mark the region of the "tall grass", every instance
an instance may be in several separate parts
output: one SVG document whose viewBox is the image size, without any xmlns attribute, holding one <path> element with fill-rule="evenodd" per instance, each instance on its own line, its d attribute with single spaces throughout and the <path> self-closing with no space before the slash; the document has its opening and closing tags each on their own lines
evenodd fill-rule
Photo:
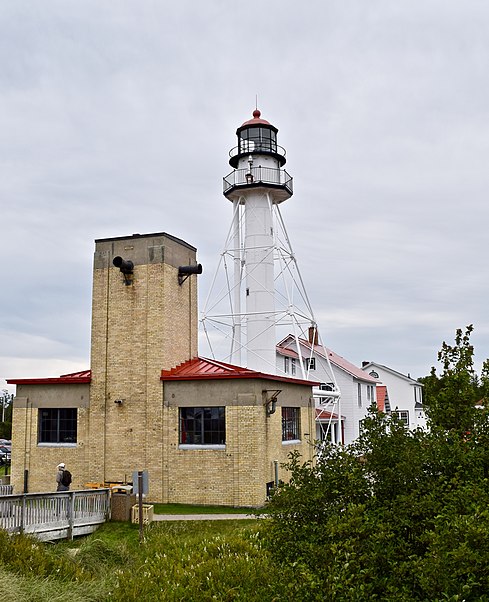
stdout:
<svg viewBox="0 0 489 602">
<path fill-rule="evenodd" d="M 16 601 L 54 602 L 62 599 L 102 602 L 112 600 L 119 602 L 178 602 L 236 601 L 257 602 L 302 602 L 323 599 L 314 593 L 315 589 L 309 575 L 296 569 L 283 569 L 274 564 L 262 545 L 261 536 L 264 520 L 256 521 L 186 521 L 166 523 L 154 523 L 145 530 L 145 542 L 139 545 L 137 526 L 126 523 L 108 523 L 91 536 L 57 544 L 40 544 L 26 537 L 10 537 L 0 534 L 0 598 Z"/>
</svg>

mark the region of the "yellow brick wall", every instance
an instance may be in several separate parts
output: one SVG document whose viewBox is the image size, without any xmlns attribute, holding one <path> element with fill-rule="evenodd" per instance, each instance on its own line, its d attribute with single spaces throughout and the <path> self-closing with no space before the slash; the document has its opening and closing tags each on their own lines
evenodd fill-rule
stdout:
<svg viewBox="0 0 489 602">
<path fill-rule="evenodd" d="M 73 475 L 72 488 L 82 488 L 85 482 L 87 458 L 88 424 L 88 385 L 74 385 L 70 386 L 56 385 L 52 387 L 46 386 L 22 385 L 18 387 L 14 405 L 12 434 L 12 466 L 11 480 L 15 493 L 22 493 L 24 489 L 24 474 L 28 471 L 28 492 L 47 492 L 56 490 L 56 466 L 63 461 Z M 77 407 L 77 446 L 38 446 L 38 425 L 39 411 L 40 407 Z"/>
<path fill-rule="evenodd" d="M 134 470 L 150 469 L 153 488 L 161 492 L 163 476 L 163 386 L 160 380 L 161 370 L 170 368 L 197 355 L 197 291 L 196 276 L 192 276 L 180 286 L 178 282 L 178 265 L 195 264 L 195 251 L 163 239 L 154 240 L 141 238 L 130 242 L 136 246 L 127 250 L 128 242 L 108 243 L 102 242 L 97 247 L 98 258 L 94 272 L 91 369 L 92 377 L 89 421 L 90 443 L 88 474 L 90 480 L 113 481 L 130 480 Z M 115 254 L 128 259 L 136 258 L 133 281 L 130 286 L 125 286 L 121 272 L 111 264 Z M 153 247 L 156 242 L 163 246 L 165 259 L 172 263 L 152 262 L 144 247 Z M 124 400 L 122 404 L 115 404 L 116 399 Z"/>
<path fill-rule="evenodd" d="M 257 379 L 181 382 L 165 383 L 165 402 L 167 421 L 165 436 L 168 459 L 163 466 L 168 470 L 168 480 L 164 483 L 160 499 L 164 502 L 257 507 L 266 501 L 266 484 L 275 480 L 275 461 L 282 464 L 292 450 L 297 449 L 305 460 L 312 460 L 314 432 L 314 405 L 310 398 L 311 390 L 309 386 L 272 382 Z M 226 405 L 226 449 L 179 448 L 178 415 L 179 407 L 190 406 Z M 297 444 L 282 443 L 282 405 L 300 407 L 301 415 L 301 442 Z M 280 396 L 283 400 L 273 415 L 267 416 L 262 397 L 262 390 L 276 388 L 285 387 Z M 279 465 L 279 479 L 287 481 L 290 475 Z"/>
</svg>

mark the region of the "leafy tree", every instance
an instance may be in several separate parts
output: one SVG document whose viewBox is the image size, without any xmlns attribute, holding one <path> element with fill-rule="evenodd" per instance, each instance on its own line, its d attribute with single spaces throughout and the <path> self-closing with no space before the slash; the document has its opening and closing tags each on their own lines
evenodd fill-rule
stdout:
<svg viewBox="0 0 489 602">
<path fill-rule="evenodd" d="M 0 438 L 10 439 L 12 430 L 12 414 L 13 394 L 9 394 L 7 390 L 3 390 L 0 396 Z"/>
<path fill-rule="evenodd" d="M 297 454 L 292 454 L 288 467 L 291 472 L 291 482 L 281 485 L 267 508 L 271 518 L 265 531 L 265 538 L 277 561 L 297 570 L 298 575 L 309 575 L 303 600 L 474 600 L 489 600 L 489 416 L 484 407 L 475 408 L 487 386 L 487 362 L 478 378 L 473 367 L 473 349 L 470 343 L 471 325 L 465 332 L 457 331 L 453 347 L 443 343 L 439 358 L 443 369 L 439 377 L 434 369 L 425 382 L 429 404 L 429 430 L 407 431 L 398 418 L 387 416 L 371 406 L 362 434 L 356 443 L 344 448 L 328 447 L 325 462 L 303 464 Z"/>
<path fill-rule="evenodd" d="M 470 324 L 463 333 L 461 329 L 456 330 L 455 345 L 451 346 L 444 341 L 438 355 L 438 361 L 442 364 L 443 370 L 440 377 L 436 375 L 436 367 L 432 367 L 430 376 L 421 380 L 424 385 L 425 406 L 432 425 L 441 427 L 461 436 L 470 429 L 476 412 L 476 406 L 483 396 L 487 381 L 487 365 L 482 374 L 482 387 L 475 371 L 473 361 L 474 349 L 470 342 L 470 336 L 474 328 Z"/>
</svg>

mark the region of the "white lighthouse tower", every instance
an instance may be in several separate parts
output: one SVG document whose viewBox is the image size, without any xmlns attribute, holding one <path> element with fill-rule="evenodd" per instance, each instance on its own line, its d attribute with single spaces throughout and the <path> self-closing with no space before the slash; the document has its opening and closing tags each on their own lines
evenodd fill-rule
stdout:
<svg viewBox="0 0 489 602">
<path fill-rule="evenodd" d="M 233 358 L 242 363 L 243 330 L 238 317 L 244 312 L 246 319 L 246 364 L 249 369 L 275 371 L 275 347 L 277 342 L 275 318 L 274 228 L 273 207 L 292 196 L 292 179 L 282 167 L 285 163 L 285 150 L 277 144 L 277 128 L 261 117 L 260 110 L 253 111 L 253 118 L 243 124 L 237 131 L 238 145 L 230 151 L 230 165 L 235 169 L 224 180 L 224 195 L 234 204 L 233 236 L 235 249 L 242 252 L 235 253 L 234 270 L 234 297 L 236 314 L 235 351 Z M 243 288 L 245 306 L 241 307 Z"/>
<path fill-rule="evenodd" d="M 224 177 L 223 195 L 233 203 L 233 218 L 216 273 L 203 310 L 201 323 L 213 357 L 259 371 L 274 374 L 284 372 L 277 368 L 276 345 L 285 336 L 292 335 L 295 339 L 299 357 L 297 377 L 308 378 L 308 363 L 301 355 L 300 339 L 319 341 L 316 322 L 280 210 L 281 204 L 293 195 L 292 178 L 283 168 L 286 162 L 286 150 L 277 143 L 278 128 L 262 118 L 257 108 L 250 119 L 237 128 L 237 146 L 231 149 L 229 162 L 234 171 Z"/>
</svg>

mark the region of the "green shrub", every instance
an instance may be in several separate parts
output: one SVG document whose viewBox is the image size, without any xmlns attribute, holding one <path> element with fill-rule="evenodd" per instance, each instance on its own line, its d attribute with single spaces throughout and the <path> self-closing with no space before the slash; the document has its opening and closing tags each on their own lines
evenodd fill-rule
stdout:
<svg viewBox="0 0 489 602">
<path fill-rule="evenodd" d="M 271 519 L 264 531 L 267 550 L 285 567 L 299 565 L 306 569 L 327 600 L 343 601 L 360 600 L 450 600 L 489 601 L 489 414 L 485 408 L 476 408 L 474 400 L 479 399 L 480 390 L 487 390 L 488 378 L 477 379 L 472 366 L 473 350 L 469 343 L 470 326 L 465 336 L 457 332 L 455 348 L 444 344 L 439 356 L 444 371 L 438 379 L 434 370 L 426 387 L 431 416 L 430 431 L 406 431 L 401 423 L 371 408 L 361 436 L 356 443 L 343 449 L 330 447 L 321 465 L 302 464 L 298 454 L 292 454 L 287 467 L 292 473 L 291 482 L 278 488 L 268 508 Z"/>
</svg>

